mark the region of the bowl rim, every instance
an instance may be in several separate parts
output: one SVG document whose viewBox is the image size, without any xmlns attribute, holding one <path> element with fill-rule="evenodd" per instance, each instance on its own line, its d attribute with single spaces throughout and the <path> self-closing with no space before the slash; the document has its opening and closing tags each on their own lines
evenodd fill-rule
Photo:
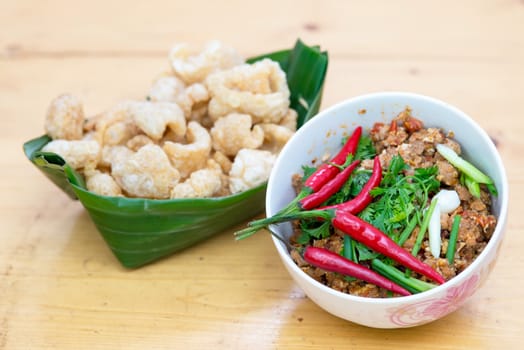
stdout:
<svg viewBox="0 0 524 350">
<path fill-rule="evenodd" d="M 468 278 L 472 272 L 476 270 L 482 262 L 500 242 L 503 237 L 507 219 L 509 196 L 509 186 L 506 171 L 501 156 L 493 142 L 485 130 L 478 125 L 476 121 L 462 110 L 440 99 L 417 93 L 401 91 L 387 91 L 383 92 L 374 92 L 355 96 L 337 103 L 321 111 L 311 120 L 294 134 L 293 138 L 298 137 L 308 129 L 314 127 L 315 123 L 321 123 L 324 115 L 328 115 L 347 105 L 378 98 L 392 98 L 418 100 L 427 103 L 441 106 L 457 116 L 467 121 L 482 138 L 482 142 L 487 144 L 494 156 L 496 163 L 496 167 L 500 173 L 501 179 L 501 186 L 498 190 L 499 196 L 505 196 L 501 200 L 495 229 L 487 245 L 469 266 L 459 274 L 450 280 L 427 291 L 407 296 L 402 296 L 391 298 L 373 298 L 358 296 L 338 291 L 327 286 L 310 277 L 293 262 L 287 249 L 277 238 L 272 235 L 273 242 L 283 262 L 297 274 L 308 280 L 316 288 L 337 298 L 349 301 L 387 306 L 392 306 L 401 303 L 412 303 L 430 298 L 439 294 L 453 285 L 459 284 Z M 281 151 L 274 165 L 269 178 L 266 192 L 266 216 L 271 209 L 270 194 L 273 188 L 273 175 L 282 160 L 281 156 L 291 142 L 288 142 Z M 272 224 L 269 228 L 273 230 L 279 225 Z"/>
</svg>

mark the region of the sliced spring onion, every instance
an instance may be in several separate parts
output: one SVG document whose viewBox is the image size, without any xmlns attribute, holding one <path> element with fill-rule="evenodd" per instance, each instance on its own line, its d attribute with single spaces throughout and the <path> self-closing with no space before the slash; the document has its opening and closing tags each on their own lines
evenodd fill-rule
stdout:
<svg viewBox="0 0 524 350">
<path fill-rule="evenodd" d="M 434 211 L 437 201 L 431 201 L 429 208 L 425 211 L 425 214 L 418 233 L 416 241 L 412 249 L 412 255 L 417 256 L 418 252 L 419 251 L 429 223 L 431 216 Z"/>
<path fill-rule="evenodd" d="M 441 221 L 440 223 L 441 210 L 439 204 L 437 204 L 441 201 L 437 198 L 432 199 L 437 203 L 433 211 L 429 220 L 428 228 L 429 244 L 430 251 L 432 255 L 436 258 L 440 257 L 441 241 Z"/>
<path fill-rule="evenodd" d="M 347 236 L 349 235 L 344 235 L 343 248 L 343 254 L 342 254 L 346 259 L 354 261 L 353 246 L 351 237 Z"/>
<path fill-rule="evenodd" d="M 435 258 L 440 258 L 441 242 L 441 224 L 440 219 L 441 213 L 447 214 L 457 209 L 460 204 L 460 199 L 457 192 L 453 190 L 446 190 L 441 190 L 434 196 L 432 201 L 436 201 L 436 206 L 429 220 L 428 229 L 430 251 Z"/>
<path fill-rule="evenodd" d="M 426 282 L 417 279 L 412 277 L 406 276 L 404 273 L 393 266 L 387 264 L 380 260 L 376 258 L 372 260 L 372 268 L 380 274 L 392 281 L 403 287 L 409 291 L 413 293 L 419 293 L 436 287 L 436 285 Z"/>
<path fill-rule="evenodd" d="M 473 180 L 468 176 L 466 176 L 468 175 L 464 176 L 464 183 L 468 190 L 474 197 L 479 198 L 480 198 L 481 193 L 480 191 L 480 187 L 479 183 Z"/>
<path fill-rule="evenodd" d="M 400 235 L 397 243 L 401 246 L 402 246 L 411 235 L 416 226 L 418 222 L 417 215 L 413 215 L 411 219 L 408 223 L 408 224 Z"/>
<path fill-rule="evenodd" d="M 457 192 L 455 190 L 451 190 L 441 189 L 434 197 L 434 199 L 438 199 L 438 205 L 440 209 L 441 213 L 450 213 L 456 209 L 457 209 L 460 204 L 460 199 Z"/>
<path fill-rule="evenodd" d="M 488 189 L 492 195 L 497 195 L 497 191 L 493 181 L 490 177 L 485 174 L 473 165 L 459 156 L 449 147 L 442 144 L 437 144 L 436 148 L 438 152 L 454 166 L 462 172 L 474 182 L 481 184 L 486 184 Z"/>
<path fill-rule="evenodd" d="M 453 264 L 456 247 L 456 244 L 459 230 L 460 226 L 461 216 L 459 215 L 455 215 L 453 222 L 452 229 L 451 231 L 446 254 L 446 257 L 450 265 Z"/>
</svg>

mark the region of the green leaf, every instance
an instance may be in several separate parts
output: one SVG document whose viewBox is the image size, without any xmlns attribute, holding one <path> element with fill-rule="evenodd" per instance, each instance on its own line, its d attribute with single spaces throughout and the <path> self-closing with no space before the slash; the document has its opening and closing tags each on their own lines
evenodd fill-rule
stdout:
<svg viewBox="0 0 524 350">
<path fill-rule="evenodd" d="M 352 177 L 351 186 L 349 190 L 349 197 L 356 197 L 362 190 L 364 186 L 369 180 L 371 176 L 371 172 L 367 170 L 358 170 Z"/>
<path fill-rule="evenodd" d="M 302 167 L 303 176 L 302 177 L 302 182 L 304 182 L 315 172 L 317 168 L 315 167 L 304 165 Z"/>
<path fill-rule="evenodd" d="M 301 229 L 302 233 L 307 235 L 310 238 L 317 239 L 321 239 L 329 237 L 331 233 L 330 229 L 331 225 L 329 221 L 324 222 L 318 226 L 316 221 L 312 226 L 308 223 L 302 220 L 301 225 Z"/>
<path fill-rule="evenodd" d="M 438 171 L 437 167 L 414 169 L 413 175 L 407 175 L 406 169 L 410 169 L 401 156 L 397 155 L 392 158 L 379 187 L 374 188 L 370 193 L 375 197 L 371 204 L 362 212 L 359 215 L 362 219 L 370 223 L 394 239 L 398 239 L 398 235 L 402 233 L 411 222 L 413 217 L 423 210 L 427 203 L 428 193 L 436 191 L 440 188 L 440 183 L 436 178 Z"/>
<path fill-rule="evenodd" d="M 358 260 L 361 261 L 370 260 L 375 258 L 379 256 L 380 254 L 373 251 L 368 248 L 364 245 L 358 242 L 355 244 L 358 256 Z"/>
<path fill-rule="evenodd" d="M 402 157 L 399 155 L 394 155 L 391 160 L 387 171 L 385 176 L 384 177 L 382 182 L 386 184 L 390 184 L 397 181 L 397 177 L 400 175 L 402 171 L 407 169 L 409 168 Z"/>
<path fill-rule="evenodd" d="M 349 179 L 340 189 L 340 190 L 333 195 L 327 200 L 326 204 L 331 205 L 343 203 L 353 198 L 359 194 L 371 175 L 371 172 L 367 170 L 357 170 Z"/>
<path fill-rule="evenodd" d="M 82 176 L 67 165 L 62 158 L 55 154 L 40 152 L 43 146 L 51 140 L 48 136 L 41 136 L 26 142 L 23 146 L 25 156 L 57 186 L 70 197 L 79 199 L 88 212 L 94 223 L 113 253 L 124 266 L 131 268 L 141 266 L 172 254 L 253 217 L 264 210 L 266 183 L 245 192 L 225 197 L 215 198 L 159 200 L 100 196 L 87 191 Z M 278 62 L 287 74 L 287 79 L 291 94 L 291 107 L 298 112 L 297 129 L 318 113 L 328 64 L 328 54 L 297 40 L 293 48 L 261 55 L 247 60 L 253 62 L 267 57 Z"/>
<path fill-rule="evenodd" d="M 70 197 L 73 199 L 77 198 L 69 182 L 69 178 L 65 172 L 64 168 L 65 162 L 61 157 L 54 153 L 40 152 L 40 149 L 52 139 L 45 135 L 26 142 L 23 146 L 24 152 L 29 160 L 52 182 L 66 193 Z"/>
<path fill-rule="evenodd" d="M 370 136 L 366 135 L 362 135 L 359 141 L 359 143 L 357 149 L 355 153 L 355 159 L 359 159 L 361 160 L 368 159 L 372 159 L 376 154 L 376 150 L 373 144 L 373 142 Z"/>
<path fill-rule="evenodd" d="M 308 245 L 311 239 L 311 238 L 307 232 L 303 231 L 302 230 L 298 238 L 297 239 L 297 243 L 301 245 Z"/>
<path fill-rule="evenodd" d="M 413 177 L 419 182 L 422 183 L 428 193 L 432 193 L 437 192 L 440 188 L 440 183 L 436 177 L 438 174 L 438 166 L 433 166 L 431 167 L 423 168 L 419 168 L 415 169 Z"/>
</svg>

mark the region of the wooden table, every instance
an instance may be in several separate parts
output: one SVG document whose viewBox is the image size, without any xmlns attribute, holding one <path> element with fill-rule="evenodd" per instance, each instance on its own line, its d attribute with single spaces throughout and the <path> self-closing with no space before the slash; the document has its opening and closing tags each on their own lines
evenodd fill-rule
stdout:
<svg viewBox="0 0 524 350">
<path fill-rule="evenodd" d="M 0 349 L 204 349 L 304 349 L 345 348 L 368 349 L 521 349 L 524 341 L 524 302 L 522 296 L 524 261 L 524 226 L 518 219 L 524 206 L 524 136 L 524 2 L 516 0 L 422 1 L 262 1 L 249 4 L 245 1 L 145 1 L 134 5 L 129 1 L 37 1 L 19 0 L 0 3 L 0 147 L 2 154 L 0 261 Z M 96 113 L 126 98 L 143 98 L 154 76 L 167 66 L 166 53 L 173 43 L 183 41 L 199 45 L 215 37 L 232 45 L 247 56 L 292 46 L 297 37 L 330 51 L 330 63 L 322 108 L 354 95 L 381 90 L 404 90 L 426 94 L 448 101 L 472 115 L 495 140 L 506 164 L 512 193 L 507 233 L 497 264 L 487 283 L 464 307 L 441 320 L 418 328 L 398 330 L 368 329 L 331 316 L 309 301 L 283 268 L 268 236 L 262 234 L 236 244 L 230 231 L 147 267 L 132 271 L 121 267 L 101 238 L 82 206 L 51 185 L 24 157 L 21 143 L 43 132 L 44 115 L 51 98 L 68 91 L 82 98 L 88 115 Z"/>
</svg>

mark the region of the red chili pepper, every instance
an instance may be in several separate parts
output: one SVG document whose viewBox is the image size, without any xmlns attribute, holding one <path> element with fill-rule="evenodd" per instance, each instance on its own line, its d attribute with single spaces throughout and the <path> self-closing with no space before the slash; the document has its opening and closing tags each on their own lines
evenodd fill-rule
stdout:
<svg viewBox="0 0 524 350">
<path fill-rule="evenodd" d="M 389 131 L 390 132 L 397 132 L 398 128 L 397 122 L 396 120 L 392 120 L 390 124 Z"/>
<path fill-rule="evenodd" d="M 357 214 L 367 207 L 368 204 L 372 201 L 373 197 L 370 192 L 371 190 L 379 185 L 382 179 L 382 169 L 379 157 L 377 155 L 374 160 L 373 170 L 371 176 L 358 195 L 352 199 L 348 201 L 343 203 L 330 206 L 322 207 L 318 209 L 334 209 L 338 210 L 347 211 L 353 214 Z"/>
<path fill-rule="evenodd" d="M 353 171 L 358 165 L 360 162 L 359 160 L 355 160 L 347 167 L 341 172 L 328 182 L 318 191 L 314 193 L 307 196 L 299 201 L 299 205 L 302 210 L 309 210 L 314 208 L 321 204 L 331 197 L 335 193 L 345 184 Z"/>
<path fill-rule="evenodd" d="M 316 192 L 326 184 L 330 180 L 340 172 L 340 168 L 335 165 L 343 165 L 346 161 L 349 154 L 355 154 L 360 138 L 362 131 L 362 127 L 358 126 L 353 132 L 337 155 L 328 163 L 322 164 L 305 182 L 304 186 L 312 189 L 312 192 Z"/>
<path fill-rule="evenodd" d="M 441 284 L 445 282 L 444 278 L 430 266 L 422 262 L 398 245 L 390 238 L 378 229 L 366 222 L 348 212 L 336 210 L 335 218 L 332 221 L 333 226 L 348 235 L 352 238 L 362 243 L 371 249 L 386 256 L 391 258 L 404 266 L 429 278 Z"/>
<path fill-rule="evenodd" d="M 405 289 L 372 270 L 369 269 L 331 251 L 323 248 L 308 246 L 304 251 L 303 257 L 305 261 L 314 266 L 327 271 L 339 273 L 343 275 L 350 276 L 371 283 L 389 290 L 393 292 L 404 296 L 411 295 L 411 293 Z"/>
<path fill-rule="evenodd" d="M 339 204 L 320 207 L 313 211 L 316 213 L 323 213 L 327 215 L 320 214 L 317 218 L 319 220 L 328 220 L 332 218 L 332 212 L 345 211 L 356 214 L 363 210 L 372 200 L 373 198 L 370 192 L 372 189 L 379 185 L 382 179 L 382 168 L 378 155 L 374 161 L 373 171 L 371 176 L 358 195 L 349 201 Z M 269 218 L 256 220 L 250 223 L 250 226 L 257 226 L 261 227 L 268 224 L 286 221 L 303 216 L 309 216 L 310 213 L 302 211 L 302 214 L 297 213 L 297 210 L 285 210 Z M 303 199 L 298 201 L 299 209 L 312 210 L 317 204 L 315 202 L 311 203 L 301 203 Z M 298 208 L 293 201 L 288 207 L 292 205 L 293 209 Z M 311 194 L 303 198 L 305 199 L 316 194 Z M 303 208 L 304 204 L 309 208 Z M 320 196 L 321 191 L 319 191 L 319 196 Z M 322 200 L 319 203 L 326 201 Z M 317 199 L 323 197 L 317 197 Z"/>
</svg>

